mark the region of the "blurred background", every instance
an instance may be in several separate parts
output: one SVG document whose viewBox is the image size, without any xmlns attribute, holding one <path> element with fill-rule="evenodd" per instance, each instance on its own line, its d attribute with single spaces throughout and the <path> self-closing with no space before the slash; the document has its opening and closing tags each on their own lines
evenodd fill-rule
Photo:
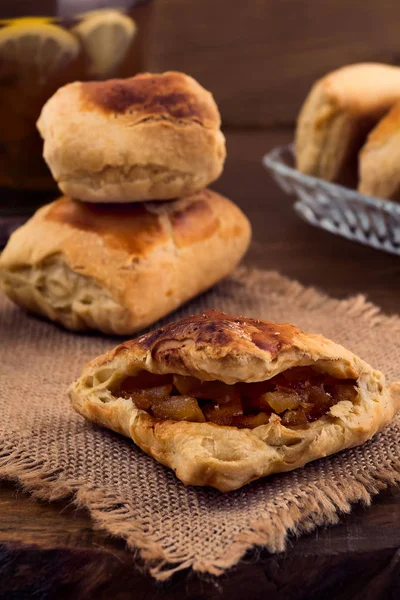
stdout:
<svg viewBox="0 0 400 600">
<path fill-rule="evenodd" d="M 62 85 L 70 81 L 129 76 L 143 70 L 159 72 L 171 69 L 187 72 L 212 91 L 220 107 L 225 130 L 252 129 L 259 131 L 291 128 L 304 98 L 315 80 L 330 70 L 348 63 L 366 60 L 400 64 L 398 33 L 400 5 L 392 0 L 323 0 L 140 0 L 1 0 L 0 9 L 0 224 L 7 218 L 12 220 L 31 213 L 39 204 L 57 195 L 57 189 L 41 156 L 42 144 L 35 124 L 44 102 Z"/>
<path fill-rule="evenodd" d="M 302 102 L 314 80 L 335 68 L 352 62 L 371 61 L 400 64 L 399 24 L 400 16 L 400 3 L 388 0 L 221 0 L 155 0 L 150 48 L 148 58 L 148 68 L 155 70 L 176 69 L 188 72 L 213 92 L 220 106 L 225 126 L 267 127 L 275 125 L 292 125 Z"/>
</svg>

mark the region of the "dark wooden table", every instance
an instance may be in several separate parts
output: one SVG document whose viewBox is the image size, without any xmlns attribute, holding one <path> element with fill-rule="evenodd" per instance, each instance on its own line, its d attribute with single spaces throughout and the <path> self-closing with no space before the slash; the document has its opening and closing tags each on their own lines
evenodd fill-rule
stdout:
<svg viewBox="0 0 400 600">
<path fill-rule="evenodd" d="M 253 600 L 294 599 L 299 600 L 336 599 L 389 599 L 400 598 L 400 492 L 394 488 L 381 493 L 368 509 L 358 506 L 336 526 L 290 541 L 286 553 L 271 556 L 265 551 L 250 554 L 230 573 L 216 580 L 182 572 L 165 584 L 157 584 L 144 573 L 140 561 L 124 549 L 124 544 L 93 530 L 88 515 L 66 503 L 51 505 L 35 502 L 11 484 L 3 484 L 0 489 L 0 600 L 35 598 L 41 600 L 71 598 L 122 599 L 149 600 L 153 598 L 201 600 L 224 598 Z M 254 241 L 247 258 L 248 263 L 279 271 L 308 285 L 316 285 L 330 294 L 340 297 L 362 292 L 388 312 L 399 312 L 400 284 L 400 258 L 364 247 L 315 229 L 304 223 L 294 214 L 290 200 L 281 193 L 261 165 L 261 156 L 272 146 L 290 141 L 290 131 L 240 131 L 228 133 L 229 157 L 224 174 L 214 187 L 237 202 L 247 213 L 253 223 Z"/>
</svg>

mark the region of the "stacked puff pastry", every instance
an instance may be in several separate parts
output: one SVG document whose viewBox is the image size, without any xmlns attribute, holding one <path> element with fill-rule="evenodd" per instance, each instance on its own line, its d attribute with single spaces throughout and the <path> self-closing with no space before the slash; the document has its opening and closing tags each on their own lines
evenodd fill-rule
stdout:
<svg viewBox="0 0 400 600">
<path fill-rule="evenodd" d="M 396 200 L 400 200 L 400 169 L 399 165 L 400 149 L 400 67 L 371 63 L 349 65 L 330 73 L 315 83 L 305 101 L 299 115 L 296 133 L 296 166 L 301 172 L 331 181 L 358 187 L 359 191 L 365 194 Z"/>
<path fill-rule="evenodd" d="M 44 157 L 64 196 L 39 210 L 27 223 L 13 234 L 0 259 L 0 285 L 11 299 L 28 310 L 45 316 L 73 330 L 97 329 L 107 333 L 128 334 L 147 326 L 214 284 L 232 271 L 247 249 L 251 234 L 250 224 L 240 209 L 229 200 L 205 187 L 221 175 L 226 154 L 224 137 L 220 129 L 220 116 L 212 95 L 189 76 L 174 71 L 161 74 L 141 74 L 129 79 L 100 82 L 76 82 L 60 88 L 44 107 L 38 122 L 38 128 L 44 140 Z"/>
</svg>

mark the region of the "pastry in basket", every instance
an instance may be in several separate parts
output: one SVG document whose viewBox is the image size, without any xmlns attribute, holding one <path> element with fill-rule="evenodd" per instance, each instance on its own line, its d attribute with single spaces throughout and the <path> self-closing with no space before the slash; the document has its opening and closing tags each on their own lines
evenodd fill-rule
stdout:
<svg viewBox="0 0 400 600">
<path fill-rule="evenodd" d="M 298 119 L 295 143 L 296 147 L 296 166 L 301 172 L 331 181 L 343 183 L 356 183 L 357 163 L 357 155 L 368 133 L 382 117 L 400 98 L 400 68 L 382 64 L 366 63 L 347 66 L 330 73 L 315 83 L 302 108 Z"/>
<path fill-rule="evenodd" d="M 314 460 L 363 443 L 388 424 L 400 407 L 400 383 L 386 387 L 384 376 L 351 352 L 320 335 L 307 334 L 290 324 L 280 324 L 248 318 L 231 316 L 212 310 L 202 314 L 184 318 L 119 346 L 88 364 L 79 379 L 69 389 L 74 409 L 91 421 L 112 429 L 130 438 L 143 450 L 161 463 L 173 469 L 180 480 L 187 484 L 214 487 L 225 492 L 239 488 L 249 482 L 273 473 L 292 470 Z"/>
<path fill-rule="evenodd" d="M 224 137 L 220 129 L 220 114 L 211 94 L 192 78 L 180 72 L 168 72 L 163 74 L 140 74 L 128 79 L 99 82 L 74 82 L 59 89 L 45 104 L 38 122 L 38 128 L 44 140 L 44 157 L 61 190 L 67 195 L 90 202 L 127 202 L 157 199 L 170 199 L 190 195 L 208 185 L 221 174 L 226 153 Z"/>
<path fill-rule="evenodd" d="M 38 313 L 73 330 L 97 329 L 107 333 L 128 334 L 147 326 L 212 285 L 232 271 L 247 249 L 251 233 L 250 224 L 240 209 L 227 199 L 209 190 L 203 190 L 189 197 L 170 202 L 145 203 L 126 205 L 97 205 L 79 202 L 65 197 L 40 209 L 27 223 L 12 235 L 0 259 L 0 286 L 10 299 L 32 312 Z"/>
<path fill-rule="evenodd" d="M 371 132 L 359 156 L 359 184 L 358 188 L 361 193 L 387 199 L 400 201 L 400 103 L 398 103 L 391 110 L 378 124 Z"/>
</svg>

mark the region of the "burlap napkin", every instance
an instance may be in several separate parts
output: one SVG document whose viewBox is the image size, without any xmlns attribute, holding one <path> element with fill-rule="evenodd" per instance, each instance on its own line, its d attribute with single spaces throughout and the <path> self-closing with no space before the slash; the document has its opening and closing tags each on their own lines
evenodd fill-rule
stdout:
<svg viewBox="0 0 400 600">
<path fill-rule="evenodd" d="M 77 504 L 88 508 L 95 524 L 126 540 L 130 549 L 138 548 L 156 578 L 166 580 L 174 571 L 188 567 L 217 575 L 237 563 L 244 553 L 255 545 L 263 545 L 274 553 L 283 550 L 288 532 L 308 532 L 316 526 L 337 522 L 339 512 L 348 512 L 352 502 L 361 500 L 368 503 L 372 495 L 400 478 L 400 419 L 363 447 L 315 462 L 300 470 L 258 481 L 236 492 L 224 495 L 214 490 L 186 487 L 169 471 L 143 453 L 130 441 L 86 422 L 71 410 L 65 391 L 67 386 L 80 372 L 86 361 L 113 346 L 119 340 L 91 335 L 75 335 L 25 314 L 3 298 L 0 302 L 0 386 L 1 408 L 0 431 L 0 476 L 19 480 L 36 497 L 53 500 L 72 495 Z M 274 274 L 242 268 L 212 291 L 193 302 L 171 318 L 213 307 L 229 312 L 294 323 L 307 331 L 320 332 L 342 343 L 384 372 L 390 380 L 400 377 L 400 318 L 382 316 L 377 308 L 359 297 L 340 302 Z"/>
</svg>

